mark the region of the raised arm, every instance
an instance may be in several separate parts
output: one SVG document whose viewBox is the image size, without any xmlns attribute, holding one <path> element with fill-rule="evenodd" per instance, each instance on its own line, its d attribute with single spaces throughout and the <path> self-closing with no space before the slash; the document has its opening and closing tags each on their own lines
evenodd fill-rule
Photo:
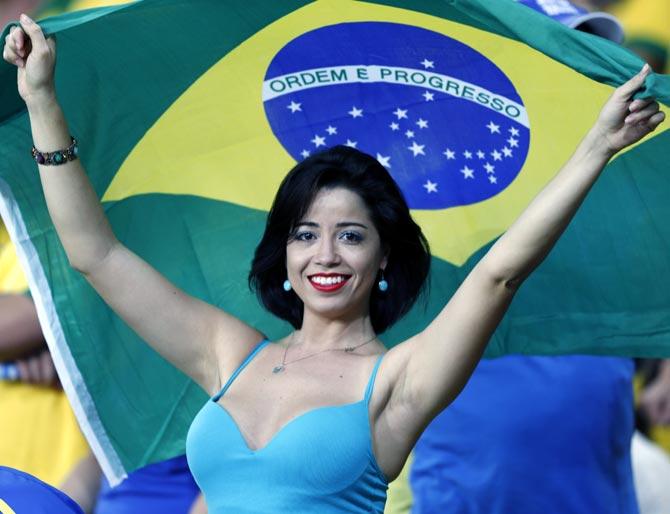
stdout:
<svg viewBox="0 0 670 514">
<path fill-rule="evenodd" d="M 78 158 L 58 166 L 38 166 L 48 208 L 55 227 L 72 266 L 81 272 L 107 303 L 147 342 L 162 355 L 210 392 L 218 387 L 221 372 L 226 373 L 241 361 L 261 335 L 243 322 L 210 305 L 185 294 L 117 240 L 80 162 Z M 20 27 L 13 28 L 6 41 L 3 57 L 18 68 L 18 89 L 27 106 L 35 148 L 42 152 L 52 152 L 70 147 L 71 139 L 65 118 L 57 99 L 53 80 L 56 48 L 54 39 L 46 40 L 39 26 L 23 14 Z"/>
<path fill-rule="evenodd" d="M 608 161 L 615 153 L 639 140 L 657 127 L 665 118 L 655 101 L 631 100 L 632 96 L 643 84 L 650 69 L 646 66 L 640 73 L 616 90 L 603 108 L 597 121 L 566 164 L 474 268 L 442 311 L 424 331 L 389 352 L 388 366 L 391 375 L 398 378 L 392 392 L 389 413 L 397 418 L 389 421 L 395 426 L 403 426 L 412 436 L 455 398 L 465 384 L 521 283 L 543 260 L 567 226 Z"/>
</svg>

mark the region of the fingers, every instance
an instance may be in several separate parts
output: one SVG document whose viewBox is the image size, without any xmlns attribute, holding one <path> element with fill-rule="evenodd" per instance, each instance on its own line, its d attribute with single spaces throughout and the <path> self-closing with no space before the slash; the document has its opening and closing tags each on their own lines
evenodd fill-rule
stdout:
<svg viewBox="0 0 670 514">
<path fill-rule="evenodd" d="M 42 383 L 46 385 L 51 385 L 55 382 L 56 376 L 56 371 L 50 354 L 48 350 L 46 350 L 41 353 L 39 358 L 40 366 L 41 377 L 43 381 Z"/>
<path fill-rule="evenodd" d="M 25 383 L 36 384 L 40 382 L 41 374 L 41 370 L 39 361 L 39 357 L 33 356 L 17 361 L 17 368 L 18 366 L 20 380 Z"/>
<path fill-rule="evenodd" d="M 628 99 L 638 90 L 643 87 L 645 81 L 647 77 L 651 72 L 651 67 L 647 64 L 645 64 L 638 74 L 637 74 L 628 81 L 622 85 L 617 89 L 617 93 L 621 98 Z"/>
<path fill-rule="evenodd" d="M 29 41 L 23 31 L 20 27 L 13 26 L 5 39 L 5 45 L 3 51 L 3 59 L 10 63 L 21 67 L 25 62 L 25 58 L 29 52 Z"/>
<path fill-rule="evenodd" d="M 10 63 L 20 67 L 24 67 L 28 56 L 33 52 L 40 56 L 47 54 L 53 54 L 55 50 L 55 40 L 52 38 L 46 39 L 39 25 L 26 15 L 22 14 L 20 18 L 20 26 L 13 26 L 5 39 L 5 43 L 3 51 L 3 59 Z"/>
<path fill-rule="evenodd" d="M 629 107 L 629 110 L 631 113 L 636 111 L 640 111 L 642 109 L 655 102 L 656 101 L 652 98 L 648 98 L 650 99 L 637 99 L 632 101 Z"/>
<path fill-rule="evenodd" d="M 32 384 L 45 386 L 49 387 L 54 385 L 57 380 L 57 374 L 48 350 L 43 350 L 42 352 L 17 361 L 17 365 L 19 372 L 19 377 L 21 381 Z"/>
<path fill-rule="evenodd" d="M 32 43 L 33 50 L 43 52 L 48 50 L 46 39 L 39 25 L 26 15 L 22 14 L 20 17 L 20 23 L 22 28 Z"/>
<path fill-rule="evenodd" d="M 655 101 L 651 100 L 646 106 L 640 108 L 638 107 L 633 113 L 633 111 L 625 118 L 624 122 L 628 124 L 634 124 L 639 123 L 646 120 L 650 118 L 657 113 L 659 113 L 660 105 Z"/>
</svg>

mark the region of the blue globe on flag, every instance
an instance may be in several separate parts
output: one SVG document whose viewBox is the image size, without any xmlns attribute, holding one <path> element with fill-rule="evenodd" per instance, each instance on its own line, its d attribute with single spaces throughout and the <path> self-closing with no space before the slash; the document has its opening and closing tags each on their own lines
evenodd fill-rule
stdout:
<svg viewBox="0 0 670 514">
<path fill-rule="evenodd" d="M 441 34 L 413 26 L 381 22 L 356 22 L 327 26 L 302 34 L 283 47 L 270 63 L 263 86 L 264 109 L 274 134 L 292 157 L 299 161 L 318 151 L 337 145 L 351 146 L 375 156 L 389 171 L 401 188 L 412 209 L 441 209 L 472 204 L 491 198 L 511 184 L 522 168 L 528 153 L 530 134 L 528 117 L 523 102 L 511 81 L 494 63 L 467 45 Z"/>
</svg>

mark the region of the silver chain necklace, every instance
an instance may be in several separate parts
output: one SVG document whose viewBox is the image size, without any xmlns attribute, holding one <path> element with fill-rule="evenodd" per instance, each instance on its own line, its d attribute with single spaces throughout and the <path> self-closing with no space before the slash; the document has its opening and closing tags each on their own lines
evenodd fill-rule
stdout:
<svg viewBox="0 0 670 514">
<path fill-rule="evenodd" d="M 272 371 L 274 375 L 283 372 L 288 365 L 294 363 L 313 357 L 322 353 L 333 351 L 343 351 L 347 353 L 350 353 L 363 346 L 375 340 L 378 337 L 375 335 L 370 339 L 364 342 L 354 346 L 347 346 L 343 348 L 333 348 L 322 350 L 294 360 L 286 362 L 286 358 L 289 347 L 293 344 L 295 336 L 295 332 L 294 332 L 290 341 L 287 345 L 285 349 L 281 364 L 275 366 Z"/>
</svg>

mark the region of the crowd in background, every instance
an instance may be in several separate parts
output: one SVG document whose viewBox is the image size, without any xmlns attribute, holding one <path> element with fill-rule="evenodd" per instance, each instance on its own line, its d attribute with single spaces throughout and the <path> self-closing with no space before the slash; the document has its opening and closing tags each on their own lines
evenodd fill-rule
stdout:
<svg viewBox="0 0 670 514">
<path fill-rule="evenodd" d="M 390 487 L 387 513 L 413 512 L 521 512 L 529 497 L 544 498 L 537 512 L 639 512 L 643 514 L 670 513 L 669 487 L 659 487 L 656 469 L 670 468 L 670 460 L 657 447 L 670 451 L 670 363 L 666 361 L 633 361 L 621 358 L 575 356 L 542 358 L 510 356 L 481 363 L 460 398 L 428 427 L 405 471 Z M 78 427 L 61 387 L 40 329 L 38 319 L 16 256 L 4 226 L 0 222 L 0 363 L 15 365 L 18 375 L 0 380 L 0 464 L 28 472 L 71 495 L 87 513 L 118 514 L 134 512 L 203 513 L 206 509 L 183 457 L 138 470 L 117 488 L 109 488 Z M 656 72 L 667 72 L 670 61 L 670 4 L 669 0 L 573 0 L 585 9 L 612 12 L 622 23 L 627 37 L 624 44 L 652 65 Z M 114 0 L 0 0 L 0 25 L 6 25 L 24 11 L 39 18 L 72 10 L 122 3 Z M 636 433 L 633 437 L 633 405 L 637 405 Z M 558 452 L 565 458 L 561 464 L 552 461 Z M 581 470 L 568 477 L 571 466 Z M 566 454 L 575 458 L 566 464 Z M 631 464 L 631 436 L 634 444 Z M 664 479 L 670 485 L 670 471 Z M 497 387 L 504 380 L 507 388 Z M 525 473 L 527 480 L 518 482 Z"/>
</svg>

